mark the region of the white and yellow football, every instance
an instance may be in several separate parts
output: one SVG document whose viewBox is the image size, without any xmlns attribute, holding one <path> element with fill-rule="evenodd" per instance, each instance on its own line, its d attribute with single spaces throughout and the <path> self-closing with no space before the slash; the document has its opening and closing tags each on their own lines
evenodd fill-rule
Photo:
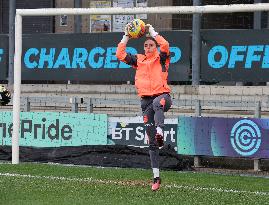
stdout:
<svg viewBox="0 0 269 205">
<path fill-rule="evenodd" d="M 130 37 L 133 38 L 138 38 L 142 37 L 145 33 L 145 23 L 140 19 L 134 19 L 133 21 L 129 23 L 128 30 L 127 30 Z"/>
</svg>

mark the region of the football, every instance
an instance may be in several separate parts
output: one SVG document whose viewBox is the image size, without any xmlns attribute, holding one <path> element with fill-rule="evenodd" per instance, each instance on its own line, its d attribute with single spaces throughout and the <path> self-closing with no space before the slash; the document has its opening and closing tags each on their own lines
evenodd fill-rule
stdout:
<svg viewBox="0 0 269 205">
<path fill-rule="evenodd" d="M 145 23 L 140 19 L 134 19 L 133 21 L 129 23 L 128 29 L 128 33 L 131 38 L 138 38 L 142 37 L 145 33 Z"/>
</svg>

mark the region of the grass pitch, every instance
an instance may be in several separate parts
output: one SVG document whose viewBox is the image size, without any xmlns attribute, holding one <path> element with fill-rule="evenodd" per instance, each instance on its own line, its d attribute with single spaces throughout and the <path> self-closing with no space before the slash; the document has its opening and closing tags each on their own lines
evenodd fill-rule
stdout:
<svg viewBox="0 0 269 205">
<path fill-rule="evenodd" d="M 52 205 L 103 204 L 140 204 L 152 204 L 156 205 L 177 204 L 242 204 L 269 204 L 269 178 L 248 177 L 187 172 L 161 171 L 162 181 L 162 186 L 160 190 L 156 192 L 152 192 L 150 188 L 151 176 L 152 178 L 151 170 L 114 168 L 102 168 L 74 166 L 69 166 L 29 163 L 23 163 L 18 165 L 4 164 L 0 164 L 0 204 L 7 205 L 29 205 L 48 204 Z"/>
</svg>

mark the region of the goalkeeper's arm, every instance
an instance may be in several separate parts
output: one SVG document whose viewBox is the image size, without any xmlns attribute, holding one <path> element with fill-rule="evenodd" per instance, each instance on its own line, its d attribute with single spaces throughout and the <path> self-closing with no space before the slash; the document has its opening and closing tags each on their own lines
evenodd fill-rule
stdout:
<svg viewBox="0 0 269 205">
<path fill-rule="evenodd" d="M 11 99 L 11 93 L 2 85 L 0 85 L 0 105 L 3 106 L 7 105 L 10 101 Z"/>
<path fill-rule="evenodd" d="M 135 55 L 129 54 L 131 53 L 126 53 L 126 46 L 130 37 L 129 38 L 128 30 L 129 24 L 127 24 L 124 29 L 124 34 L 120 43 L 118 44 L 116 52 L 116 57 L 121 61 L 130 65 L 134 68 L 138 67 L 137 66 L 137 56 Z"/>
</svg>

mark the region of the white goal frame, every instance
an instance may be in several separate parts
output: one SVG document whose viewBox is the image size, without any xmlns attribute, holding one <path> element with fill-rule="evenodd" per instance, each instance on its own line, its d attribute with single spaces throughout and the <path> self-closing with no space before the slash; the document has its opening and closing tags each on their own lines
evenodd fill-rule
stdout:
<svg viewBox="0 0 269 205">
<path fill-rule="evenodd" d="M 269 3 L 259 3 L 257 4 L 242 4 L 220 5 L 192 6 L 176 6 L 154 7 L 150 7 L 144 8 L 140 7 L 132 8 L 119 8 L 121 7 L 113 8 L 55 8 L 33 9 L 16 9 L 15 26 L 15 45 L 14 68 L 14 84 L 13 107 L 13 122 L 12 145 L 12 164 L 19 164 L 19 139 L 20 117 L 20 107 L 21 85 L 21 68 L 22 46 L 22 16 L 45 16 L 68 15 L 93 15 L 102 14 L 113 15 L 117 14 L 121 15 L 134 14 L 191 14 L 214 13 L 223 13 L 244 12 L 269 11 Z"/>
</svg>

